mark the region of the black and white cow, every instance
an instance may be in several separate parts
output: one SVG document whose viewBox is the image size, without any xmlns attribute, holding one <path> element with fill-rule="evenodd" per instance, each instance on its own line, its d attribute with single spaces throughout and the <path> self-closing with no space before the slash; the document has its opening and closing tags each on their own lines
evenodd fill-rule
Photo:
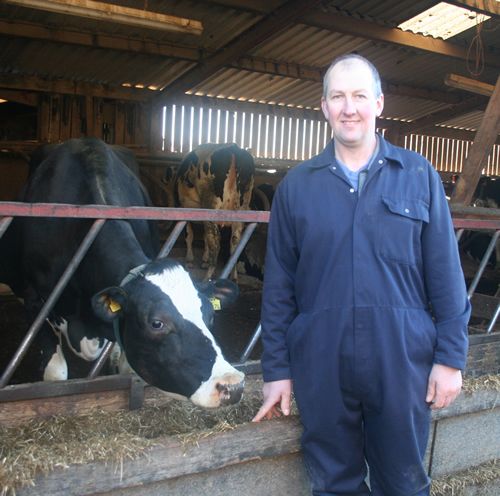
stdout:
<svg viewBox="0 0 500 496">
<path fill-rule="evenodd" d="M 164 181 L 172 189 L 175 206 L 187 208 L 219 209 L 232 210 L 249 210 L 254 180 L 255 166 L 253 158 L 249 152 L 232 143 L 226 144 L 214 144 L 210 143 L 201 145 L 186 155 L 174 176 L 168 168 Z M 204 222 L 204 249 L 202 259 L 202 267 L 206 269 L 205 279 L 212 277 L 215 271 L 220 250 L 220 227 L 231 227 L 230 254 L 234 252 L 241 238 L 244 223 L 238 222 Z M 188 266 L 192 265 L 194 258 L 192 246 L 194 234 L 191 224 L 188 223 L 186 239 L 187 248 L 186 259 Z M 236 268 L 231 275 L 233 279 L 237 279 Z"/>
<path fill-rule="evenodd" d="M 103 227 L 55 306 L 49 325 L 41 329 L 38 341 L 41 347 L 44 379 L 66 379 L 66 369 L 58 334 L 64 334 L 72 348 L 84 359 L 96 359 L 107 340 L 119 341 L 131 366 L 145 381 L 166 391 L 187 397 L 195 404 L 205 407 L 214 407 L 237 402 L 242 394 L 245 377 L 225 360 L 209 329 L 213 321 L 213 308 L 209 298 L 218 299 L 222 307 L 235 298 L 237 287 L 229 281 L 217 281 L 196 285 L 181 265 L 169 259 L 154 260 L 159 245 L 153 224 L 139 220 L 109 220 Z M 124 164 L 124 156 L 100 140 L 87 138 L 71 140 L 51 149 L 33 169 L 33 173 L 24 191 L 23 202 L 63 203 L 86 205 L 144 206 L 150 204 L 147 194 L 130 166 Z M 19 232 L 25 305 L 34 315 L 51 292 L 91 225 L 91 220 L 68 218 L 18 218 L 14 227 Z"/>
<path fill-rule="evenodd" d="M 498 209 L 500 205 L 500 179 L 492 177 L 482 176 L 479 181 L 474 194 L 473 206 L 485 208 Z M 482 259 L 491 241 L 491 233 L 479 231 L 474 231 L 466 234 L 461 240 L 461 249 L 470 257 L 479 263 Z M 498 240 L 495 248 L 491 254 L 489 260 L 489 265 L 500 269 L 500 240 Z"/>
</svg>

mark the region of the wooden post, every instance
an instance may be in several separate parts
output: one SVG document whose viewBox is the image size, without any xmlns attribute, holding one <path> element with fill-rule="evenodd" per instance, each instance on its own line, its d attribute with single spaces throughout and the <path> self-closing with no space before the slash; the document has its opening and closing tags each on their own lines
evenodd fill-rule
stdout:
<svg viewBox="0 0 500 496">
<path fill-rule="evenodd" d="M 94 132 L 94 119 L 93 97 L 85 97 L 85 132 L 85 136 L 93 136 Z"/>
<path fill-rule="evenodd" d="M 38 109 L 37 136 L 38 140 L 42 142 L 48 142 L 50 134 L 50 96 L 42 92 L 39 97 Z"/>
<path fill-rule="evenodd" d="M 481 123 L 475 137 L 473 144 L 465 161 L 462 174 L 461 174 L 451 198 L 451 203 L 462 204 L 467 205 L 471 203 L 475 189 L 480 179 L 483 163 L 490 153 L 500 131 L 500 75 L 496 83 L 494 91 L 489 101 Z"/>
<path fill-rule="evenodd" d="M 103 117 L 102 112 L 103 108 L 102 103 L 102 98 L 93 97 L 93 102 L 93 136 L 102 139 L 103 135 Z"/>
<path fill-rule="evenodd" d="M 163 105 L 152 105 L 151 110 L 150 135 L 149 144 L 150 152 L 156 152 L 162 150 L 162 127 Z"/>
<path fill-rule="evenodd" d="M 63 95 L 60 102 L 60 127 L 59 138 L 62 142 L 68 140 L 71 136 L 72 109 L 72 102 L 73 98 L 68 95 Z"/>
<path fill-rule="evenodd" d="M 124 144 L 125 122 L 125 113 L 124 106 L 123 102 L 116 101 L 115 106 L 115 137 L 114 144 Z"/>
</svg>

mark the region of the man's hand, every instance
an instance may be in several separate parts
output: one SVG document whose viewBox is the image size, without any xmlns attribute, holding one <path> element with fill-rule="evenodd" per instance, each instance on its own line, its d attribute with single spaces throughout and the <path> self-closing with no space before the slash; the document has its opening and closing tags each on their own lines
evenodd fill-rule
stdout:
<svg viewBox="0 0 500 496">
<path fill-rule="evenodd" d="M 252 421 L 254 422 L 258 422 L 265 417 L 268 419 L 275 417 L 280 417 L 282 414 L 286 416 L 290 414 L 290 406 L 292 387 L 292 380 L 286 379 L 264 383 L 263 390 L 263 395 L 264 399 L 263 404 Z"/>
<path fill-rule="evenodd" d="M 460 370 L 440 364 L 434 364 L 429 376 L 427 393 L 426 398 L 426 402 L 430 403 L 433 410 L 445 408 L 452 404 L 460 393 L 462 385 L 462 375 Z"/>
</svg>

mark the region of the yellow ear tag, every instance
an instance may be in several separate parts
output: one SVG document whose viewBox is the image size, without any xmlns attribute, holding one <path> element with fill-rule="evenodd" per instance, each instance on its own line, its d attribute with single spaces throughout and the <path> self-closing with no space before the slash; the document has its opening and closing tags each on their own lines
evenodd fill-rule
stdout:
<svg viewBox="0 0 500 496">
<path fill-rule="evenodd" d="M 219 299 L 214 297 L 209 299 L 212 305 L 214 310 L 216 311 L 221 310 L 221 304 Z"/>
<path fill-rule="evenodd" d="M 109 300 L 109 307 L 112 312 L 115 313 L 122 309 L 119 303 L 113 300 Z"/>
</svg>

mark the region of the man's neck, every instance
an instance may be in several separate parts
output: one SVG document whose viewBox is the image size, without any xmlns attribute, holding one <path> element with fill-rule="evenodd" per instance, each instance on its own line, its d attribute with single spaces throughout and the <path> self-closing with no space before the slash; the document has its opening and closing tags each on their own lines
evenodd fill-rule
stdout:
<svg viewBox="0 0 500 496">
<path fill-rule="evenodd" d="M 335 141 L 335 158 L 343 164 L 349 169 L 353 171 L 359 170 L 367 164 L 372 156 L 377 146 L 377 138 L 375 135 L 372 141 L 368 144 L 358 147 L 349 147 Z"/>
</svg>

